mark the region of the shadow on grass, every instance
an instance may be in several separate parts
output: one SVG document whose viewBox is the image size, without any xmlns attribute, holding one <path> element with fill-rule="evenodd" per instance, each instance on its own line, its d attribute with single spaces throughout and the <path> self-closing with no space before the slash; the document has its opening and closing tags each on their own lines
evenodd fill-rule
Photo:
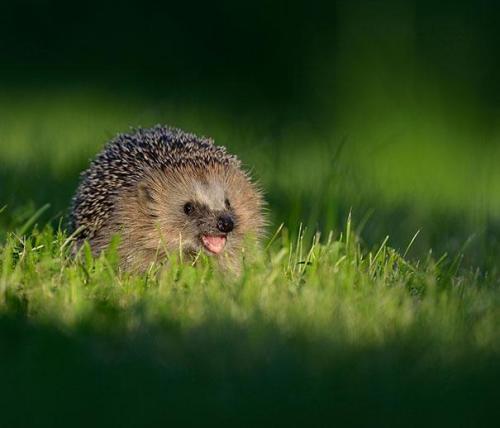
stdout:
<svg viewBox="0 0 500 428">
<path fill-rule="evenodd" d="M 191 425 L 224 424 L 247 426 L 259 424 L 304 426 L 331 425 L 420 426 L 489 425 L 498 420 L 497 386 L 500 379 L 500 365 L 497 356 L 467 354 L 466 358 L 439 358 L 433 355 L 432 344 L 421 340 L 403 340 L 362 349 L 343 344 L 325 344 L 306 337 L 292 337 L 282 334 L 274 325 L 261 325 L 257 338 L 254 331 L 231 323 L 217 322 L 205 324 L 187 332 L 181 332 L 177 326 L 144 326 L 137 334 L 116 336 L 95 333 L 89 326 L 81 326 L 73 332 L 63 332 L 52 326 L 33 325 L 21 318 L 2 316 L 0 320 L 2 426 L 159 426 L 170 423 Z"/>
<path fill-rule="evenodd" d="M 0 225 L 7 230 L 14 228 L 25 221 L 39 208 L 48 203 L 51 207 L 44 217 L 39 220 L 41 224 L 48 221 L 53 221 L 56 226 L 61 216 L 67 215 L 70 202 L 79 180 L 79 172 L 85 167 L 67 168 L 65 173 L 55 173 L 43 165 L 28 165 L 15 168 L 7 168 L 3 167 L 0 171 L 0 206 L 7 205 L 7 209 L 1 214 Z"/>
</svg>

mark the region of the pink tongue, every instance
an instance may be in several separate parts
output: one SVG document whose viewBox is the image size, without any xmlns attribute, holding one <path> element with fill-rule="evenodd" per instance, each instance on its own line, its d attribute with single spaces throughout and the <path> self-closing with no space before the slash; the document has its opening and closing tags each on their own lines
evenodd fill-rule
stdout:
<svg viewBox="0 0 500 428">
<path fill-rule="evenodd" d="M 202 240 L 205 247 L 210 251 L 216 254 L 220 253 L 223 249 L 225 245 L 226 241 L 226 237 L 222 236 L 216 236 L 204 235 L 206 236 L 202 236 Z"/>
</svg>

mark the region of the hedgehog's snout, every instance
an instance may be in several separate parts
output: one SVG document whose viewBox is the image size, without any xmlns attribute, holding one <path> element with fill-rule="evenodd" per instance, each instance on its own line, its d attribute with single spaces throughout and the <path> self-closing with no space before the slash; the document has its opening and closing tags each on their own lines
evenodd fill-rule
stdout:
<svg viewBox="0 0 500 428">
<path fill-rule="evenodd" d="M 220 232 L 227 233 L 231 232 L 234 228 L 234 222 L 231 216 L 229 215 L 220 215 L 217 221 L 217 228 Z"/>
</svg>

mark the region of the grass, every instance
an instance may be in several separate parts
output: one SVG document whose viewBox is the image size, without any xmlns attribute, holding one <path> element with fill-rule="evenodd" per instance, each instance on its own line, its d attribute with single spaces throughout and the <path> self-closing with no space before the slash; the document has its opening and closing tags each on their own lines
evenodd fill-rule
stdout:
<svg viewBox="0 0 500 428">
<path fill-rule="evenodd" d="M 282 230 L 268 248 L 246 264 L 241 277 L 223 277 L 203 258 L 195 267 L 171 260 L 168 270 L 140 277 L 119 273 L 113 251 L 93 260 L 87 248 L 75 262 L 67 254 L 67 236 L 51 227 L 25 235 L 11 234 L 1 249 L 0 304 L 0 335 L 3 346 L 0 374 L 8 388 L 1 391 L 4 426 L 60 426 L 70 419 L 75 426 L 118 423 L 122 426 L 155 426 L 169 422 L 199 424 L 209 421 L 242 425 L 267 424 L 377 424 L 384 425 L 459 424 L 488 425 L 497 411 L 497 385 L 500 372 L 500 302 L 498 288 L 473 272 L 458 274 L 458 261 L 427 258 L 413 264 L 384 243 L 370 252 L 363 250 L 348 222 L 345 232 L 322 243 L 292 242 Z"/>
<path fill-rule="evenodd" d="M 387 426 L 458 425 L 488 426 L 498 421 L 498 383 L 500 379 L 500 293 L 498 285 L 496 231 L 498 195 L 482 181 L 469 179 L 475 164 L 456 169 L 457 160 L 467 157 L 471 147 L 461 143 L 450 153 L 437 139 L 421 148 L 422 162 L 442 166 L 435 179 L 444 185 L 443 194 L 429 187 L 433 175 L 420 182 L 408 167 L 413 141 L 403 138 L 395 149 L 374 152 L 346 136 L 289 128 L 279 132 L 268 123 L 258 127 L 230 113 L 131 98 L 126 100 L 80 91 L 58 94 L 33 96 L 27 101 L 13 93 L 1 104 L 0 199 L 0 213 L 0 363 L 2 426 L 85 426 L 91 425 L 158 426 L 167 424 L 290 425 L 378 425 Z M 158 121 L 214 136 L 251 165 L 267 190 L 274 224 L 286 223 L 247 261 L 241 277 L 224 276 L 212 268 L 209 257 L 194 265 L 182 264 L 172 257 L 167 270 L 134 277 L 118 271 L 113 249 L 95 260 L 85 249 L 75 261 L 68 254 L 68 240 L 62 218 L 81 171 L 107 138 L 133 124 L 149 125 Z M 468 195 L 480 191 L 492 202 L 482 205 Z M 465 247 L 473 231 L 478 235 Z M 405 176 L 406 187 L 396 179 Z M 462 176 L 454 188 L 454 176 Z"/>
</svg>

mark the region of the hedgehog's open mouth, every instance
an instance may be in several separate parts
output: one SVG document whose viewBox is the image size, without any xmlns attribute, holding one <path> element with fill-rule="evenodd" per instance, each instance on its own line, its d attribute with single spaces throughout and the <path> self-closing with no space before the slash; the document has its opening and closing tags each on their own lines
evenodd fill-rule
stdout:
<svg viewBox="0 0 500 428">
<path fill-rule="evenodd" d="M 224 248 L 227 240 L 226 236 L 208 235 L 202 235 L 201 238 L 203 245 L 208 252 L 215 254 L 219 254 Z"/>
</svg>

